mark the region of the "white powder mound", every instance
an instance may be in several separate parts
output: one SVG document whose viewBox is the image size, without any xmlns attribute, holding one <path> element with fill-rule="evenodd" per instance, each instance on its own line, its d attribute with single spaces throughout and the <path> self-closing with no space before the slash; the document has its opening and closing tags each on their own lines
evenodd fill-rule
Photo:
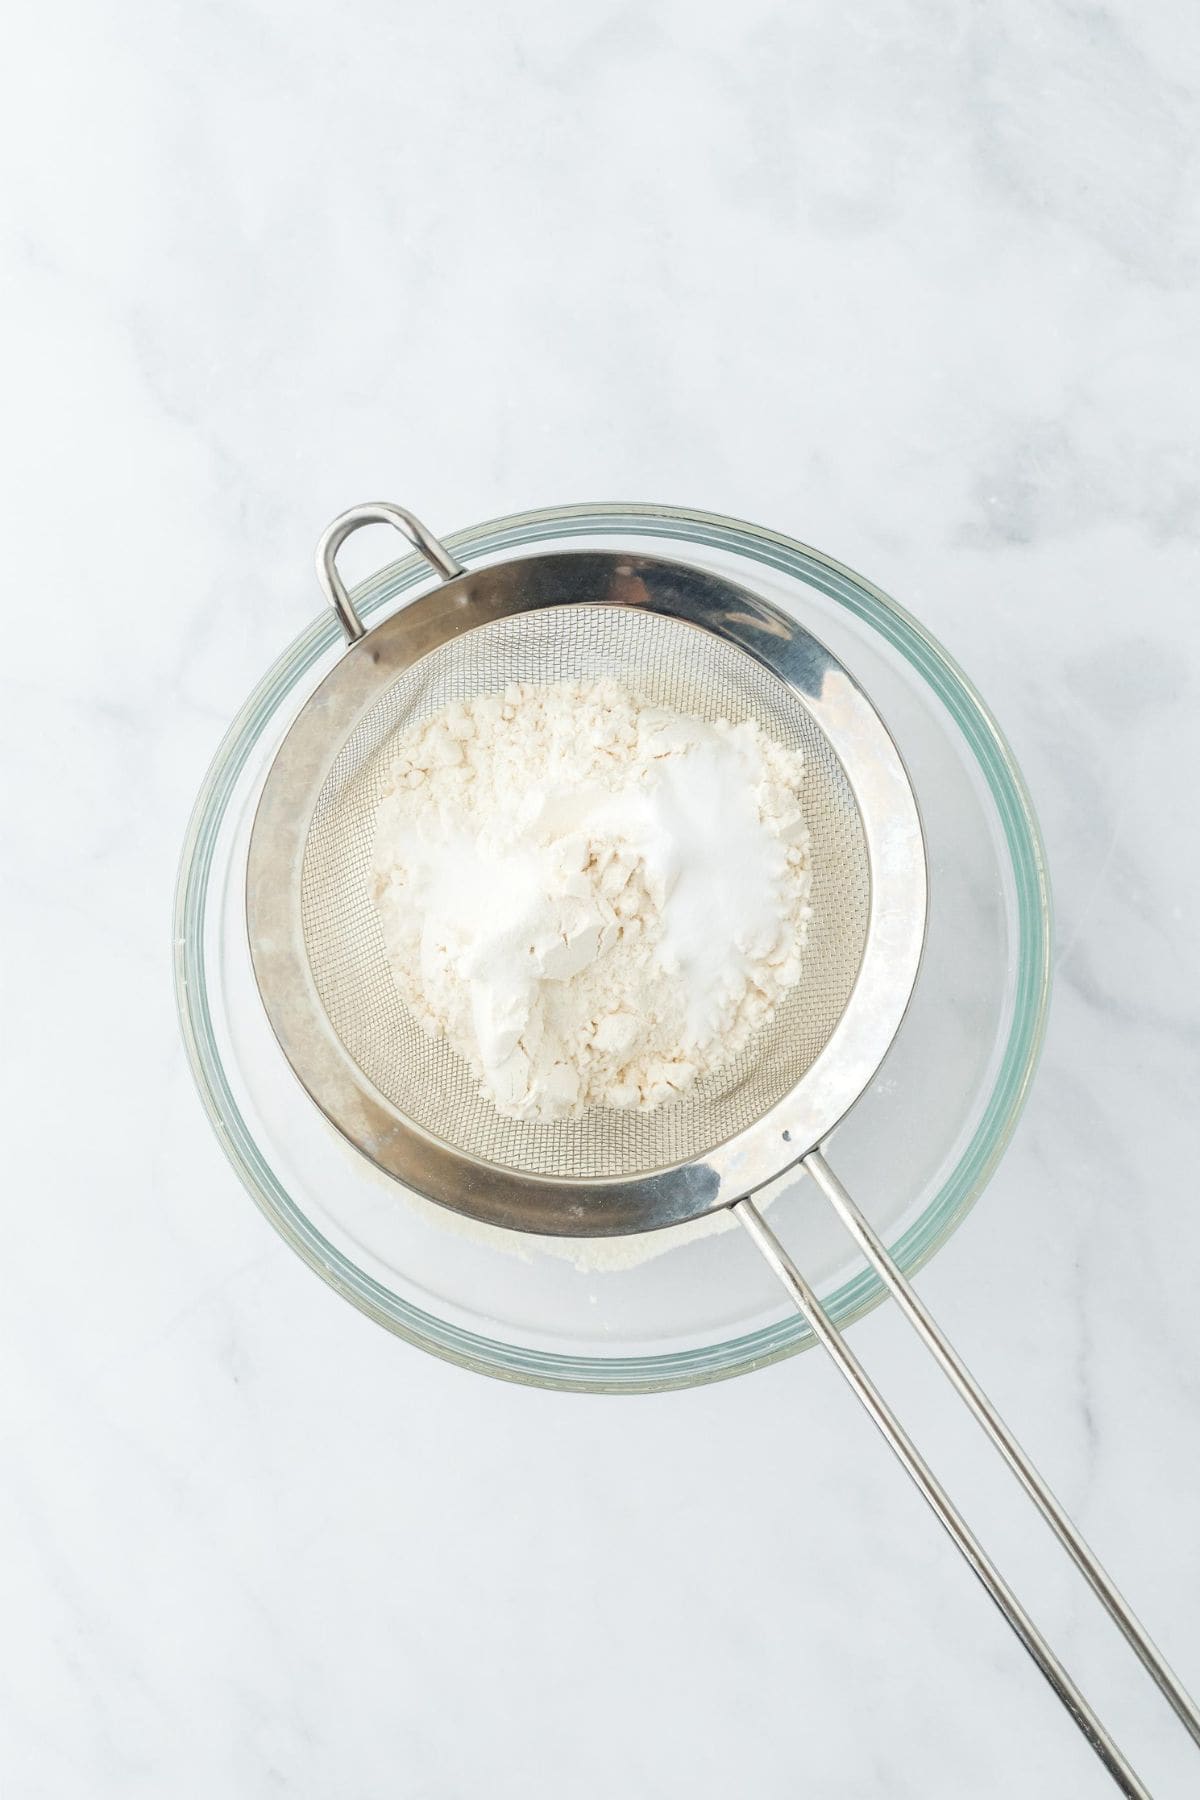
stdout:
<svg viewBox="0 0 1200 1800">
<path fill-rule="evenodd" d="M 707 722 L 647 704 L 610 679 L 592 683 L 522 684 L 449 707 L 393 740 L 387 786 L 376 820 L 372 889 L 399 992 L 424 1027 L 467 1058 L 485 1094 L 507 1116 L 543 1120 L 570 1116 L 593 1106 L 651 1109 L 685 1094 L 698 1078 L 735 1059 L 798 979 L 809 912 L 808 836 L 799 803 L 803 760 L 750 723 Z"/>
</svg>

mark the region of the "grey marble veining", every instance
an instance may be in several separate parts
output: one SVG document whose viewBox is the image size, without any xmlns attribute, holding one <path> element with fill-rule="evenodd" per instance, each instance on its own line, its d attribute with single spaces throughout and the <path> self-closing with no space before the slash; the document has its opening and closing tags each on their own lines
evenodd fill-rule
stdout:
<svg viewBox="0 0 1200 1800">
<path fill-rule="evenodd" d="M 1197 702 L 1200 31 L 1180 0 L 1105 5 L 686 1 L 346 6 L 55 1 L 12 21 L 1 119 L 18 173 L 5 187 L 8 649 L 0 668 L 4 741 L 6 1238 L 0 1269 L 0 1769 L 19 1799 L 393 1794 L 408 1800 L 814 1795 L 823 1800 L 1084 1800 L 1109 1784 L 815 1356 L 710 1391 L 612 1402 L 505 1389 L 416 1356 L 342 1305 L 271 1234 L 240 1191 L 193 1098 L 168 990 L 169 894 L 189 804 L 225 723 L 268 661 L 315 610 L 309 546 L 329 515 L 361 497 L 394 496 L 442 531 L 521 507 L 582 499 L 655 499 L 749 516 L 820 546 L 891 590 L 943 639 L 993 704 L 1027 772 L 1046 832 L 1058 913 L 1057 999 L 1036 1092 L 997 1180 L 921 1286 L 1180 1668 L 1200 1683 L 1200 1226 L 1197 1211 Z M 893 1314 L 877 1312 L 854 1335 L 1160 1797 L 1195 1793 L 1200 1763 L 921 1363 Z"/>
</svg>

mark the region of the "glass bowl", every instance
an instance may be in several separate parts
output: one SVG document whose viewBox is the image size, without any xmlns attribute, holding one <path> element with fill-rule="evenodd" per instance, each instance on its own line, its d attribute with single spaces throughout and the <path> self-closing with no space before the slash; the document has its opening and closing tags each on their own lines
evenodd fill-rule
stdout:
<svg viewBox="0 0 1200 1800">
<path fill-rule="evenodd" d="M 245 1187 L 287 1241 L 341 1295 L 410 1343 L 483 1373 L 550 1387 L 611 1392 L 659 1390 L 732 1376 L 806 1348 L 813 1339 L 729 1214 L 628 1240 L 541 1240 L 463 1222 L 384 1177 L 330 1127 L 296 1082 L 266 1022 L 251 971 L 244 916 L 245 849 L 259 789 L 285 730 L 344 645 L 332 613 L 322 613 L 273 666 L 230 727 L 202 786 L 187 834 L 177 892 L 175 947 L 178 1007 L 193 1072 L 213 1125 Z M 922 810 L 931 875 L 927 953 L 907 1017 L 875 1081 L 830 1140 L 826 1153 L 909 1273 L 930 1257 L 963 1218 L 998 1163 L 1028 1091 L 1043 1032 L 1049 985 L 1050 909 L 1041 840 L 1023 780 L 995 723 L 969 682 L 921 626 L 878 589 L 818 552 L 763 528 L 689 510 L 619 504 L 538 510 L 469 529 L 445 540 L 466 565 L 525 554 L 529 547 L 642 549 L 715 571 L 774 600 L 825 642 L 866 688 L 905 757 Z M 773 1223 L 839 1323 L 847 1324 L 878 1302 L 883 1292 L 806 1178 L 792 1171 L 765 1192 Z M 433 583 L 428 564 L 412 557 L 384 568 L 356 590 L 356 604 L 369 619 Z"/>
</svg>

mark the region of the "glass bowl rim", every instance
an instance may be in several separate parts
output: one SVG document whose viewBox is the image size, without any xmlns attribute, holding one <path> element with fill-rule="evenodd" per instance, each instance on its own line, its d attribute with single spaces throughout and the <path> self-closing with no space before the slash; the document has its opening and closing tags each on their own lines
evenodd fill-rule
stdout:
<svg viewBox="0 0 1200 1800">
<path fill-rule="evenodd" d="M 1024 779 L 996 720 L 967 676 L 922 625 L 882 590 L 822 552 L 761 526 L 693 509 L 633 503 L 546 507 L 471 526 L 443 540 L 466 561 L 554 538 L 630 534 L 729 550 L 816 587 L 876 631 L 913 666 L 948 710 L 975 757 L 999 817 L 1012 869 L 1017 908 L 1017 972 L 1008 1037 L 984 1112 L 948 1179 L 891 1250 L 909 1275 L 924 1265 L 961 1222 L 991 1177 L 1011 1137 L 1028 1094 L 1045 1033 L 1051 974 L 1051 901 L 1041 833 Z M 237 712 L 208 768 L 189 821 L 176 886 L 174 948 L 177 1009 L 193 1077 L 218 1139 L 247 1190 L 285 1240 L 326 1282 L 367 1315 L 419 1348 L 480 1373 L 535 1386 L 590 1392 L 652 1392 L 728 1378 L 807 1349 L 814 1340 L 799 1314 L 718 1344 L 658 1355 L 612 1358 L 581 1356 L 511 1345 L 450 1324 L 409 1303 L 358 1268 L 318 1231 L 287 1193 L 241 1115 L 222 1064 L 211 1022 L 205 954 L 208 881 L 224 811 L 263 727 L 288 695 L 341 635 L 332 611 L 324 610 L 282 653 Z M 429 577 L 428 564 L 413 555 L 385 566 L 354 590 L 362 614 L 371 615 Z M 845 1327 L 878 1304 L 885 1292 L 873 1272 L 863 1268 L 825 1302 L 835 1320 Z"/>
</svg>

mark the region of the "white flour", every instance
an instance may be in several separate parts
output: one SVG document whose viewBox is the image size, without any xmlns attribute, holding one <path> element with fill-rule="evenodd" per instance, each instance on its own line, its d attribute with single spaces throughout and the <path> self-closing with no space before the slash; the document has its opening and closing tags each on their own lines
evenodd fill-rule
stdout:
<svg viewBox="0 0 1200 1800">
<path fill-rule="evenodd" d="M 444 1038 L 469 1061 L 485 1093 L 505 1115 L 538 1119 L 568 1116 L 591 1106 L 654 1108 L 686 1092 L 696 1080 L 736 1057 L 798 978 L 809 910 L 808 836 L 800 810 L 801 759 L 750 724 L 709 723 L 645 704 L 613 681 L 519 686 L 449 707 L 394 741 L 387 788 L 376 822 L 372 888 L 398 989 L 427 1031 Z"/>
</svg>

